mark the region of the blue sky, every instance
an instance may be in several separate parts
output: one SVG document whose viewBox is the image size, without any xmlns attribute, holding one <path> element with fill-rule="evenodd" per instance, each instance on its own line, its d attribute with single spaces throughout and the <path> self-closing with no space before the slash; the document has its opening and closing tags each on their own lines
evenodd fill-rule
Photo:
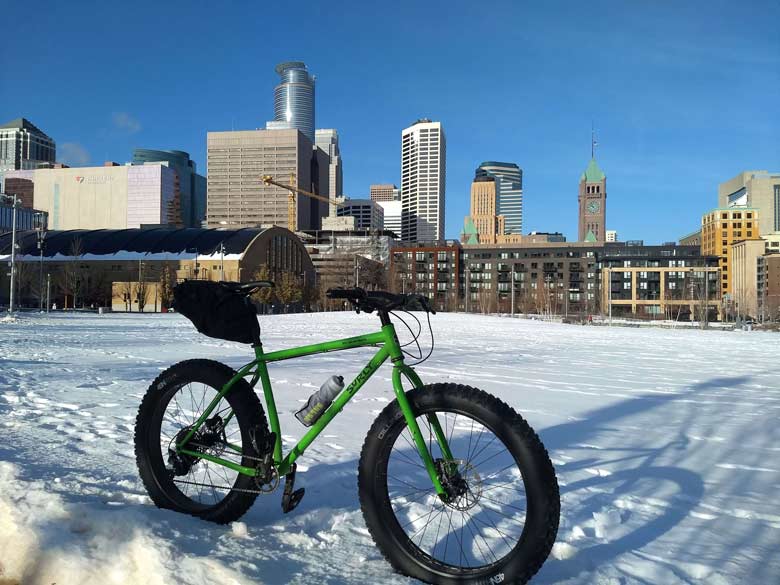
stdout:
<svg viewBox="0 0 780 585">
<path fill-rule="evenodd" d="M 399 182 L 400 131 L 420 116 L 442 121 L 447 137 L 446 234 L 457 238 L 468 209 L 470 184 L 475 167 L 483 160 L 513 161 L 524 169 L 524 230 L 559 231 L 576 240 L 578 180 L 590 157 L 591 121 L 598 138 L 597 160 L 607 175 L 607 229 L 617 229 L 621 238 L 658 242 L 672 240 L 698 228 L 701 214 L 717 205 L 717 184 L 746 169 L 780 170 L 780 5 L 776 0 L 739 2 L 665 0 L 509 2 L 405 1 L 397 2 L 129 2 L 66 2 L 14 3 L 4 8 L 4 49 L 0 55 L 0 122 L 24 115 L 57 140 L 59 157 L 77 165 L 129 160 L 134 146 L 188 150 L 205 173 L 206 132 L 212 130 L 261 128 L 271 117 L 276 62 L 303 59 L 317 78 L 316 126 L 339 129 L 347 195 L 365 197 L 372 182 Z"/>
</svg>

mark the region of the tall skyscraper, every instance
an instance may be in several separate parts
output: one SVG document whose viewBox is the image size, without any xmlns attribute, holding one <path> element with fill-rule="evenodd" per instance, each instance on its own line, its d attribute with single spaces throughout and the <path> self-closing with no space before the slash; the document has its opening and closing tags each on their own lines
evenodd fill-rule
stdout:
<svg viewBox="0 0 780 585">
<path fill-rule="evenodd" d="M 196 163 L 191 160 L 188 153 L 176 150 L 160 150 L 137 148 L 133 151 L 133 164 L 138 165 L 155 162 L 165 162 L 176 171 L 179 179 L 179 185 L 181 196 L 181 213 L 183 226 L 200 228 L 206 216 L 206 178 L 196 173 Z"/>
<path fill-rule="evenodd" d="M 209 227 L 252 227 L 266 225 L 288 226 L 289 191 L 283 188 L 263 185 L 260 178 L 267 173 L 283 183 L 289 180 L 291 171 L 295 173 L 296 184 L 303 189 L 328 196 L 328 157 L 297 129 L 268 130 L 212 132 L 207 133 L 207 175 L 208 179 L 207 220 Z M 297 229 L 320 229 L 321 217 L 327 213 L 327 204 L 304 196 L 297 196 Z"/>
<path fill-rule="evenodd" d="M 266 129 L 270 130 L 281 129 L 299 129 L 313 144 L 315 140 L 315 77 L 309 73 L 304 62 L 291 61 L 278 64 L 275 69 L 282 79 L 274 90 L 274 120 L 266 124 Z"/>
<path fill-rule="evenodd" d="M 444 133 L 440 122 L 433 122 L 428 119 L 421 119 L 402 131 L 401 154 L 402 240 L 407 241 L 431 241 L 444 239 L 445 231 L 445 189 L 446 167 L 446 142 Z"/>
<path fill-rule="evenodd" d="M 505 217 L 497 214 L 497 178 L 478 173 L 471 185 L 471 214 L 465 218 L 462 240 L 466 243 L 496 244 L 498 235 L 503 235 L 505 226 Z M 474 233 L 469 229 L 472 224 L 474 228 Z"/>
<path fill-rule="evenodd" d="M 55 141 L 26 119 L 18 118 L 0 126 L 0 173 L 12 170 L 24 170 L 35 169 L 50 163 L 55 163 L 56 147 Z"/>
<path fill-rule="evenodd" d="M 579 205 L 579 220 L 578 241 L 591 242 L 604 242 L 606 235 L 606 177 L 593 157 L 580 178 L 578 201 Z"/>
<path fill-rule="evenodd" d="M 522 185 L 523 173 L 517 164 L 504 162 L 490 161 L 485 161 L 477 169 L 475 179 L 483 176 L 495 178 L 496 200 L 495 214 L 504 217 L 503 231 L 498 235 L 511 234 L 522 234 L 522 225 L 523 189 Z"/>
<path fill-rule="evenodd" d="M 342 196 L 343 184 L 343 173 L 339 147 L 338 132 L 334 129 L 317 129 L 315 132 L 315 148 L 319 148 L 329 157 L 328 172 L 328 191 L 330 198 L 334 203 L 330 205 L 329 216 L 336 216 L 335 199 Z"/>
</svg>

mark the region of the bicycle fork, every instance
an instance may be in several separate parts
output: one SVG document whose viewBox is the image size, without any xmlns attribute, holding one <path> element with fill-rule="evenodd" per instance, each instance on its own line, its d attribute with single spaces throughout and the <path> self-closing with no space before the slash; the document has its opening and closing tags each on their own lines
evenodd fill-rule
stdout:
<svg viewBox="0 0 780 585">
<path fill-rule="evenodd" d="M 427 447 L 421 431 L 417 422 L 416 416 L 406 396 L 401 379 L 402 373 L 415 388 L 423 386 L 422 382 L 412 368 L 403 364 L 394 364 L 392 378 L 395 395 L 422 460 L 439 498 L 446 503 L 449 499 L 449 495 L 442 483 L 431 453 Z M 426 415 L 428 423 L 432 429 L 444 457 L 448 462 L 454 459 L 436 413 Z"/>
</svg>

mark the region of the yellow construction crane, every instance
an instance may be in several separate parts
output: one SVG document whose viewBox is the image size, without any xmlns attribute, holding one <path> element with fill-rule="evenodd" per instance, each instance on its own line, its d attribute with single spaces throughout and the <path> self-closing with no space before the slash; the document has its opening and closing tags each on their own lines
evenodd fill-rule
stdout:
<svg viewBox="0 0 780 585">
<path fill-rule="evenodd" d="M 262 183 L 267 186 L 272 185 L 283 188 L 289 191 L 288 208 L 288 229 L 293 232 L 297 230 L 297 213 L 296 194 L 300 194 L 315 199 L 334 205 L 341 205 L 341 204 L 321 195 L 307 191 L 298 187 L 296 183 L 295 173 L 291 173 L 288 185 L 277 181 L 270 175 L 262 175 Z"/>
</svg>

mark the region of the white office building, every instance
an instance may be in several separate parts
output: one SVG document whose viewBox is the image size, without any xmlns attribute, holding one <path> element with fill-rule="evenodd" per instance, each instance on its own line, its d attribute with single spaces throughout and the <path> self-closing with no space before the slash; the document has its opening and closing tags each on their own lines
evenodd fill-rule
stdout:
<svg viewBox="0 0 780 585">
<path fill-rule="evenodd" d="M 384 215 L 384 220 L 383 229 L 393 232 L 397 238 L 401 238 L 402 228 L 402 202 L 400 200 L 384 201 L 378 201 L 377 204 L 383 209 Z"/>
<path fill-rule="evenodd" d="M 422 118 L 402 131 L 401 156 L 401 189 L 402 215 L 401 236 L 403 241 L 431 241 L 445 239 L 445 188 L 446 166 L 446 142 L 441 123 Z"/>
</svg>

